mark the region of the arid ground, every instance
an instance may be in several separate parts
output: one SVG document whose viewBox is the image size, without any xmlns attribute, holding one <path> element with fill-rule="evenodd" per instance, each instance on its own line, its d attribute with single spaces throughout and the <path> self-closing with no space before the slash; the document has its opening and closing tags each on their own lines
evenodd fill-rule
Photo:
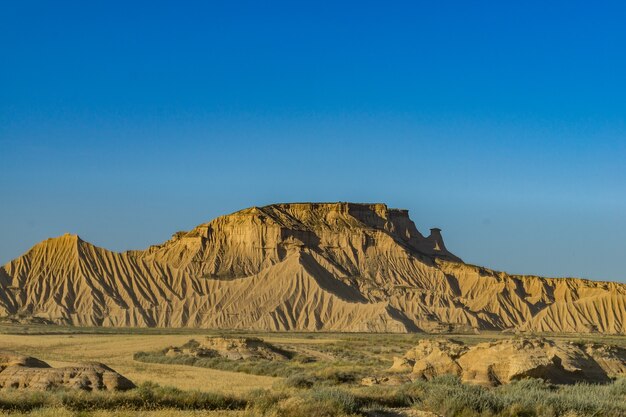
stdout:
<svg viewBox="0 0 626 417">
<path fill-rule="evenodd" d="M 451 416 L 515 415 L 522 416 L 550 416 L 623 415 L 626 410 L 626 384 L 620 378 L 610 384 L 594 386 L 512 386 L 493 388 L 478 387 L 440 378 L 434 381 L 416 383 L 401 381 L 394 384 L 367 386 L 362 383 L 369 377 L 387 375 L 395 357 L 400 357 L 420 340 L 442 338 L 434 335 L 410 334 L 288 333 L 254 333 L 181 330 L 77 328 L 59 326 L 5 325 L 0 328 L 0 349 L 36 357 L 55 367 L 78 362 L 102 362 L 139 385 L 137 391 L 155 386 L 176 388 L 177 397 L 212 392 L 239 402 L 214 406 L 179 398 L 180 404 L 175 401 L 138 406 L 131 401 L 126 405 L 123 400 L 107 404 L 84 400 L 91 394 L 101 399 L 104 394 L 89 393 L 80 398 L 82 406 L 76 407 L 65 399 L 44 402 L 37 406 L 11 406 L 16 400 L 27 404 L 35 396 L 0 390 L 0 405 L 5 413 L 16 415 L 27 412 L 34 416 L 71 415 L 117 416 L 136 415 L 211 415 L 325 416 L 340 415 L 406 416 L 430 415 Z M 208 336 L 224 336 L 228 338 L 257 337 L 278 348 L 287 350 L 295 355 L 292 360 L 281 362 L 250 359 L 238 362 L 219 358 L 195 362 L 164 355 L 167 348 L 203 340 Z M 547 336 L 553 339 L 580 343 L 593 341 L 626 347 L 626 336 L 587 335 Z M 473 335 L 448 335 L 444 338 L 462 341 L 470 346 L 481 342 L 519 337 L 500 333 L 484 333 Z M 526 402 L 521 398 L 506 404 L 489 405 L 492 397 L 528 395 L 530 391 L 547 395 L 545 399 L 529 398 Z M 467 404 L 448 398 L 436 398 L 444 392 L 459 393 Z M 579 392 L 587 392 L 584 402 Z M 485 404 L 472 404 L 477 399 Z"/>
</svg>

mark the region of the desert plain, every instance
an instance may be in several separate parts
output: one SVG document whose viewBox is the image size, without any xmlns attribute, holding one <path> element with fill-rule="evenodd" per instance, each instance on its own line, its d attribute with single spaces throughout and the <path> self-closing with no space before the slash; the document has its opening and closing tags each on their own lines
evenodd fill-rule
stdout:
<svg viewBox="0 0 626 417">
<path fill-rule="evenodd" d="M 86 401 L 81 405 L 59 399 L 40 401 L 43 397 L 57 394 L 15 390 L 0 390 L 0 405 L 6 415 L 61 416 L 87 415 L 100 416 L 254 416 L 258 415 L 297 416 L 365 415 L 370 416 L 544 415 L 549 416 L 623 415 L 626 405 L 626 389 L 623 377 L 614 377 L 602 384 L 585 383 L 562 385 L 538 380 L 529 386 L 527 378 L 501 386 L 484 386 L 463 382 L 458 378 L 442 375 L 429 380 L 412 380 L 391 368 L 396 361 L 421 342 L 457 341 L 471 347 L 484 343 L 519 341 L 531 339 L 555 341 L 568 344 L 603 344 L 626 349 L 626 338 L 618 335 L 562 334 L 544 334 L 531 337 L 493 332 L 478 334 L 401 334 L 219 331 L 190 329 L 117 329 L 5 324 L 0 327 L 2 349 L 38 358 L 57 368 L 77 363 L 102 362 L 134 382 L 139 387 L 124 393 L 86 393 L 98 397 L 133 396 L 132 392 L 154 386 L 176 390 L 177 401 L 166 400 L 162 405 L 155 394 L 152 404 L 131 401 Z M 232 340 L 261 340 L 269 345 L 296 354 L 294 358 L 283 361 L 251 357 L 239 361 L 220 357 L 221 363 L 192 363 L 166 354 L 170 349 L 190 343 L 214 338 Z M 217 395 L 221 399 L 215 403 L 200 401 L 202 394 Z M 505 397 L 510 404 L 490 404 L 499 397 Z M 148 360 L 141 357 L 142 352 L 148 355 Z"/>
</svg>

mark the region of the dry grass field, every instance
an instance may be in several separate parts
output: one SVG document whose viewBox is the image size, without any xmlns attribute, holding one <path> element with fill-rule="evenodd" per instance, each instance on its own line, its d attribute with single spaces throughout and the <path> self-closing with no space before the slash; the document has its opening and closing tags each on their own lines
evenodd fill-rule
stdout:
<svg viewBox="0 0 626 417">
<path fill-rule="evenodd" d="M 167 346 L 184 344 L 191 336 L 173 335 L 98 335 L 80 334 L 78 335 L 48 335 L 44 336 L 6 335 L 1 336 L 0 348 L 38 357 L 54 366 L 62 366 L 70 363 L 94 361 L 103 362 L 136 383 L 149 381 L 182 389 L 196 389 L 208 391 L 223 391 L 231 393 L 241 393 L 258 388 L 270 388 L 277 378 L 191 367 L 182 365 L 163 365 L 137 362 L 133 360 L 133 355 L 136 351 L 161 349 Z"/>
</svg>

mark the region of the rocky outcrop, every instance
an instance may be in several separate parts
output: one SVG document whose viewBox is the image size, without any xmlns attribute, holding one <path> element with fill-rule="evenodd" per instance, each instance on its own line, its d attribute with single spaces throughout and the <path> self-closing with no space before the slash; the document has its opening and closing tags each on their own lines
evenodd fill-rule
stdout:
<svg viewBox="0 0 626 417">
<path fill-rule="evenodd" d="M 250 337 L 208 337 L 200 342 L 192 340 L 182 347 L 171 347 L 165 350 L 165 356 L 174 356 L 185 355 L 197 357 L 221 357 L 230 360 L 245 360 L 254 359 L 277 360 L 279 361 L 291 359 L 292 353 L 266 342 L 260 338 Z"/>
<path fill-rule="evenodd" d="M 16 389 L 47 390 L 59 388 L 76 389 L 89 391 L 96 390 L 126 390 L 136 387 L 132 382 L 105 365 L 100 363 L 90 363 L 58 368 L 52 368 L 46 363 L 35 358 L 0 351 L 0 389 Z"/>
<path fill-rule="evenodd" d="M 436 376 L 449 374 L 460 375 L 462 370 L 457 361 L 461 355 L 468 350 L 463 344 L 450 340 L 443 339 L 432 341 L 421 341 L 415 348 L 408 351 L 404 357 L 400 358 L 395 358 L 391 370 L 397 372 L 410 371 L 414 376 L 430 379 Z"/>
<path fill-rule="evenodd" d="M 0 351 L 0 372 L 9 367 L 16 367 L 39 368 L 49 368 L 48 364 L 38 359 L 31 357 L 20 355 L 10 352 Z"/>
<path fill-rule="evenodd" d="M 482 385 L 495 386 L 526 378 L 539 378 L 551 383 L 560 384 L 570 384 L 580 382 L 607 383 L 611 377 L 625 376 L 626 357 L 622 348 L 595 344 L 585 345 L 534 338 L 524 338 L 482 343 L 469 347 L 462 343 L 450 340 L 421 340 L 416 347 L 408 351 L 404 357 L 395 359 L 391 371 L 409 374 L 412 379 L 431 379 L 435 377 L 450 374 L 460 377 L 462 381 Z"/>
<path fill-rule="evenodd" d="M 428 237 L 419 233 L 406 210 L 392 209 L 383 204 L 302 203 L 249 208 L 205 223 L 188 232 L 178 232 L 168 241 L 145 250 L 117 253 L 98 248 L 70 234 L 42 242 L 17 259 L 0 268 L 0 316 L 21 322 L 28 317 L 45 322 L 89 326 L 124 326 L 226 328 L 278 331 L 285 330 L 370 332 L 473 332 L 481 330 L 506 330 L 552 332 L 594 332 L 622 334 L 626 331 L 626 284 L 571 279 L 549 279 L 527 276 L 514 276 L 466 264 L 446 248 L 439 229 L 432 229 Z"/>
<path fill-rule="evenodd" d="M 208 337 L 200 343 L 201 348 L 215 351 L 218 355 L 231 360 L 259 359 L 274 360 L 285 360 L 289 359 L 289 353 L 270 344 L 259 338 L 249 337 L 242 338 L 224 337 Z"/>
<path fill-rule="evenodd" d="M 610 378 L 626 376 L 626 348 L 594 343 L 589 343 L 584 346 L 585 352 L 596 361 Z"/>
</svg>

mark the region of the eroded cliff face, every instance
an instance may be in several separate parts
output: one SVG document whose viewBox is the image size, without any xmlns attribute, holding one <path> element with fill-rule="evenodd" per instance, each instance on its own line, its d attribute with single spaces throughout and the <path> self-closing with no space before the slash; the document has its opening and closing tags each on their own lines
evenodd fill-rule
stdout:
<svg viewBox="0 0 626 417">
<path fill-rule="evenodd" d="M 21 257 L 0 268 L 0 317 L 35 317 L 58 323 L 104 326 L 158 326 L 255 329 L 264 330 L 387 331 L 391 332 L 472 330 L 477 329 L 624 333 L 626 285 L 571 279 L 550 279 L 512 276 L 468 265 L 447 250 L 438 228 L 425 237 L 416 229 L 406 210 L 390 209 L 385 204 L 303 203 L 255 207 L 217 218 L 188 232 L 178 232 L 169 241 L 146 250 L 117 253 L 98 248 L 70 234 L 41 242 Z"/>
</svg>

